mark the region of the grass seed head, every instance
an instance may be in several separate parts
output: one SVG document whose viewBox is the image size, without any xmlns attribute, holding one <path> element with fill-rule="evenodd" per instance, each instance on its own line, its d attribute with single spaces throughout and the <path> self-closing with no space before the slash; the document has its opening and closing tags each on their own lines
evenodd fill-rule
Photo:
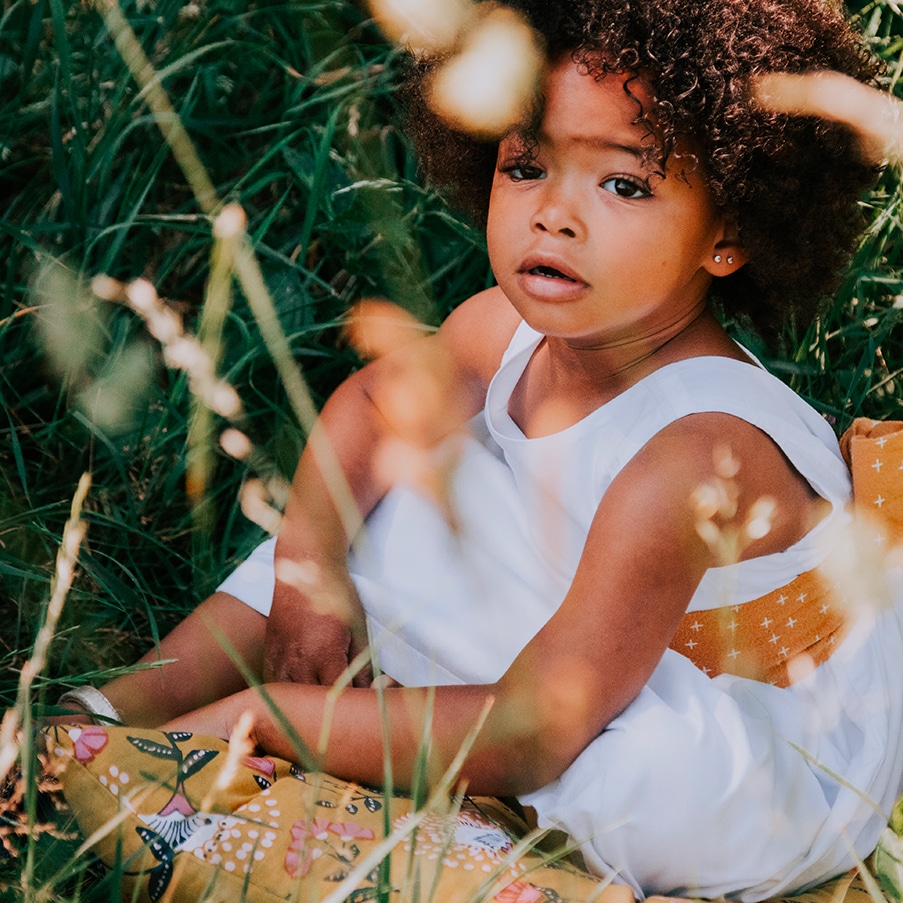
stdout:
<svg viewBox="0 0 903 903">
<path fill-rule="evenodd" d="M 499 137 L 523 120 L 533 100 L 539 79 L 544 67 L 544 57 L 538 36 L 516 12 L 500 8 L 490 10 L 467 36 L 459 53 L 441 66 L 436 73 L 430 87 L 429 100 L 436 112 L 456 127 L 480 137 L 491 138 Z"/>
</svg>

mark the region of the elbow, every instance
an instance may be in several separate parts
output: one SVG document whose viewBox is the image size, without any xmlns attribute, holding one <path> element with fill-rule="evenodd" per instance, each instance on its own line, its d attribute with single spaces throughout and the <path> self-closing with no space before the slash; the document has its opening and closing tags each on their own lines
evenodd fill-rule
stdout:
<svg viewBox="0 0 903 903">
<path fill-rule="evenodd" d="M 580 750 L 563 749 L 548 735 L 519 732 L 517 737 L 511 737 L 499 742 L 483 745 L 468 758 L 462 776 L 466 782 L 468 792 L 480 795 L 507 796 L 518 796 L 535 791 L 559 778 L 579 754 Z"/>
<path fill-rule="evenodd" d="M 533 697 L 529 699 L 498 699 L 492 719 L 484 726 L 483 741 L 477 745 L 465 771 L 472 792 L 503 796 L 517 796 L 535 791 L 559 778 L 585 748 L 606 726 L 598 717 L 568 705 L 552 705 L 551 700 Z"/>
</svg>

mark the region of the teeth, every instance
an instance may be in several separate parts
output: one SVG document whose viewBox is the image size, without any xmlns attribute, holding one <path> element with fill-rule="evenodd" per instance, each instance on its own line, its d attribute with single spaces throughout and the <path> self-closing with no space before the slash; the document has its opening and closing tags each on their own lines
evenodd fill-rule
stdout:
<svg viewBox="0 0 903 903">
<path fill-rule="evenodd" d="M 530 270 L 531 274 L 538 275 L 550 278 L 562 279 L 568 281 L 574 281 L 559 271 L 553 268 L 545 266 L 539 266 Z"/>
</svg>

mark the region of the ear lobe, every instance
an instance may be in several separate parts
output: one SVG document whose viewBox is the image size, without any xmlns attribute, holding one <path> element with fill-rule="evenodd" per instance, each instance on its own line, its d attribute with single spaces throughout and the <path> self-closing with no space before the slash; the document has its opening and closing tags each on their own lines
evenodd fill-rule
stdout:
<svg viewBox="0 0 903 903">
<path fill-rule="evenodd" d="M 741 268 L 749 259 L 740 241 L 736 225 L 729 220 L 725 225 L 723 235 L 713 246 L 711 259 L 704 263 L 704 267 L 712 276 L 724 276 L 732 274 Z"/>
</svg>

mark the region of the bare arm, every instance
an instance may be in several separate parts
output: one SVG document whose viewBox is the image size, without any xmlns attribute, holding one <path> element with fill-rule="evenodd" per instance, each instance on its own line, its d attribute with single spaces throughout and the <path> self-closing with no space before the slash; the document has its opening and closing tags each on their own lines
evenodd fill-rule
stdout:
<svg viewBox="0 0 903 903">
<path fill-rule="evenodd" d="M 503 678 L 492 686 L 437 688 L 432 719 L 432 750 L 436 770 L 449 764 L 488 701 L 493 704 L 486 723 L 462 769 L 471 791 L 498 794 L 522 793 L 543 785 L 561 774 L 577 755 L 637 695 L 661 657 L 705 569 L 713 563 L 710 551 L 697 534 L 688 499 L 694 488 L 714 476 L 713 450 L 727 441 L 741 462 L 739 517 L 744 517 L 753 503 L 766 493 L 777 497 L 779 515 L 771 533 L 748 548 L 748 557 L 786 548 L 810 528 L 815 508 L 812 494 L 769 439 L 747 424 L 724 415 L 697 415 L 669 427 L 647 445 L 615 481 L 598 508 L 574 582 L 560 609 L 523 651 Z M 379 784 L 383 779 L 382 723 L 376 691 L 354 689 L 343 692 L 337 701 L 323 767 L 334 775 Z M 174 725 L 226 735 L 242 710 L 249 709 L 256 715 L 255 739 L 266 751 L 291 758 L 296 753 L 256 691 L 249 690 L 190 716 Z M 394 773 L 400 787 L 410 783 L 422 728 L 427 690 L 396 689 L 384 692 Z M 316 749 L 326 703 L 324 688 L 279 684 L 266 688 L 308 745 Z"/>
<path fill-rule="evenodd" d="M 392 477 L 381 465 L 388 444 L 401 442 L 417 448 L 430 448 L 460 428 L 481 408 L 487 383 L 517 322 L 516 316 L 499 290 L 489 290 L 465 302 L 449 317 L 437 335 L 416 340 L 362 369 L 344 382 L 327 402 L 296 471 L 276 549 L 276 585 L 266 633 L 264 675 L 265 680 L 332 684 L 366 643 L 363 613 L 346 566 L 347 552 L 363 519 L 388 490 Z M 356 686 L 366 686 L 369 675 L 366 671 L 355 677 Z M 410 392 L 421 392 L 420 402 Z"/>
</svg>

